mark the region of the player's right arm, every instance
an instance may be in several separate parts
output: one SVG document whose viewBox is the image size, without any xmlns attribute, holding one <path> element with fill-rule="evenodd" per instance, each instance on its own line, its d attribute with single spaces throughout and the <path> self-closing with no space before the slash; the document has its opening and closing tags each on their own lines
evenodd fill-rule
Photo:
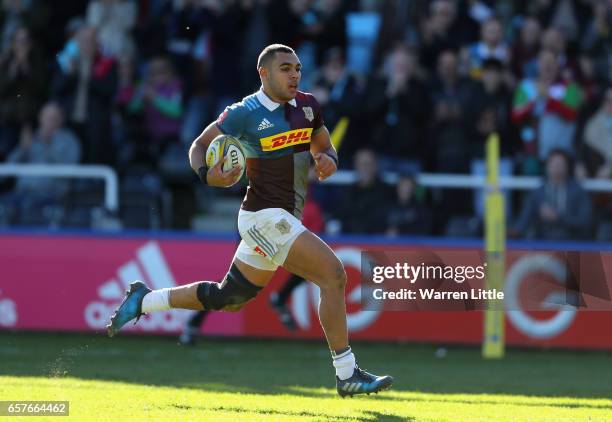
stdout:
<svg viewBox="0 0 612 422">
<path fill-rule="evenodd" d="M 212 167 L 207 170 L 205 157 L 207 149 L 209 145 L 215 137 L 225 133 L 237 137 L 241 135 L 244 118 L 244 107 L 236 104 L 226 108 L 216 121 L 209 124 L 199 136 L 194 140 L 189 151 L 189 158 L 191 167 L 201 179 L 206 178 L 203 182 L 211 186 L 222 187 L 226 187 L 234 184 L 241 171 L 241 167 L 235 167 L 231 170 L 224 172 L 222 170 L 222 166 L 226 159 L 225 157 Z"/>
<path fill-rule="evenodd" d="M 206 151 L 209 145 L 215 137 L 221 134 L 221 132 L 217 127 L 215 121 L 207 126 L 204 130 L 193 142 L 189 151 L 189 158 L 192 169 L 197 173 L 200 168 L 205 162 L 205 157 Z"/>
</svg>

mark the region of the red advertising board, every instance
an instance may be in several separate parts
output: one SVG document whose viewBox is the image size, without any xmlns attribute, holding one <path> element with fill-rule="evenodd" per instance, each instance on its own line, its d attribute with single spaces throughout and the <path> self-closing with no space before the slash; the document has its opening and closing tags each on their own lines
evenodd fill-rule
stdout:
<svg viewBox="0 0 612 422">
<path fill-rule="evenodd" d="M 124 238 L 0 236 L 0 326 L 19 329 L 84 331 L 89 330 L 103 330 L 110 314 L 121 300 L 130 281 L 136 279 L 143 279 L 153 288 L 171 287 L 207 277 L 218 279 L 224 275 L 234 252 L 234 244 L 228 241 L 220 242 L 128 239 Z M 137 326 L 125 328 L 135 331 L 156 332 L 176 332 L 181 329 L 185 314 L 182 310 L 152 315 L 142 319 Z M 242 317 L 234 314 L 219 314 L 212 317 L 210 331 L 218 334 L 237 335 L 243 333 Z M 220 319 L 222 324 L 212 323 Z"/>
<path fill-rule="evenodd" d="M 233 255 L 236 244 L 231 240 L 146 238 L 28 235 L 2 235 L 0 239 L 0 329 L 87 331 L 102 331 L 111 312 L 122 298 L 127 284 L 133 279 L 142 279 L 155 288 L 176 286 L 198 280 L 219 280 L 225 274 Z M 331 245 L 345 264 L 349 278 L 347 290 L 348 325 L 353 339 L 478 344 L 482 337 L 482 312 L 387 312 L 362 310 L 360 303 L 360 254 L 363 249 L 391 248 L 387 245 L 344 242 Z M 507 344 L 514 345 L 601 349 L 612 349 L 612 312 L 565 309 L 553 309 L 543 312 L 516 310 L 506 313 Z M 281 285 L 289 275 L 281 270 L 259 297 L 238 313 L 215 312 L 204 324 L 203 332 L 216 335 L 300 338 L 323 338 L 317 317 L 318 289 L 307 282 L 294 291 L 290 306 L 300 329 L 294 333 L 287 331 L 279 322 L 269 305 L 269 293 Z M 128 327 L 126 332 L 178 333 L 188 312 L 175 310 L 145 317 L 137 325 Z M 612 267 L 612 258 L 605 267 Z"/>
</svg>

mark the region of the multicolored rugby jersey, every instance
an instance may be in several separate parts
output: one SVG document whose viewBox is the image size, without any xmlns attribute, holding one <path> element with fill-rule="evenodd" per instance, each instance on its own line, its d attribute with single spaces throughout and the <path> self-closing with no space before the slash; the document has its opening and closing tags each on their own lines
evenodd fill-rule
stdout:
<svg viewBox="0 0 612 422">
<path fill-rule="evenodd" d="M 221 132 L 236 137 L 241 143 L 247 158 L 246 172 L 250 183 L 241 208 L 247 211 L 257 211 L 267 208 L 283 208 L 300 220 L 304 205 L 310 161 L 310 142 L 313 135 L 324 126 L 319 103 L 311 94 L 299 91 L 294 99 L 284 105 L 273 101 L 261 90 L 226 108 L 215 123 Z"/>
</svg>

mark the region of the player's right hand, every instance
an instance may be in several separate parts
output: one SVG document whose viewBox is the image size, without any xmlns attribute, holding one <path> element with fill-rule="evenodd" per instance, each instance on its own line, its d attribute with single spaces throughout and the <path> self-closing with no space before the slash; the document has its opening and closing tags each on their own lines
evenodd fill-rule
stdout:
<svg viewBox="0 0 612 422">
<path fill-rule="evenodd" d="M 229 170 L 224 172 L 222 169 L 223 163 L 227 160 L 228 156 L 224 156 L 221 160 L 208 170 L 207 177 L 207 181 L 208 185 L 218 187 L 227 187 L 233 185 L 237 180 L 240 175 L 241 171 L 241 167 L 237 166 Z"/>
</svg>

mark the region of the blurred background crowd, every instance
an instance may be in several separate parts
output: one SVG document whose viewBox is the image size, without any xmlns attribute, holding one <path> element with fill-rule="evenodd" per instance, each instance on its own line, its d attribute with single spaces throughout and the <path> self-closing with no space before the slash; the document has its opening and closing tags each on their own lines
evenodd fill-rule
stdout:
<svg viewBox="0 0 612 422">
<path fill-rule="evenodd" d="M 40 0 L 3 0 L 0 15 L 0 162 L 25 163 L 103 164 L 112 166 L 120 176 L 121 208 L 117 216 L 102 209 L 103 184 L 93 181 L 27 177 L 5 178 L 0 182 L 0 226 L 101 227 L 111 218 L 126 228 L 233 230 L 235 211 L 245 185 L 226 190 L 202 187 L 188 166 L 186 152 L 191 142 L 226 106 L 259 88 L 256 59 L 264 45 L 277 41 L 295 47 L 303 64 L 302 89 L 313 93 L 323 106 L 326 125 L 338 140 L 341 169 L 354 170 L 355 178 L 343 185 L 313 183 L 306 217 L 321 222 L 323 232 L 356 234 L 478 236 L 482 228 L 482 194 L 468 190 L 430 189 L 419 184 L 420 173 L 483 174 L 484 142 L 493 131 L 501 135 L 502 174 L 542 176 L 543 186 L 531 192 L 507 192 L 509 236 L 551 239 L 612 239 L 612 201 L 609 194 L 586 192 L 582 185 L 585 178 L 612 179 L 612 0 L 378 0 L 64 0 L 58 3 Z"/>
</svg>

